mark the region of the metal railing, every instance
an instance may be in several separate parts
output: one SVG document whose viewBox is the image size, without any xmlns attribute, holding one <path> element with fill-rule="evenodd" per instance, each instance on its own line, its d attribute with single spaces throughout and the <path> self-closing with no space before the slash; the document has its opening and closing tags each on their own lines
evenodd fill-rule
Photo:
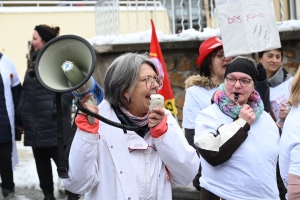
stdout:
<svg viewBox="0 0 300 200">
<path fill-rule="evenodd" d="M 120 33 L 120 28 L 119 23 L 120 25 L 119 16 L 119 2 L 117 1 L 112 0 L 108 1 L 98 1 L 95 6 L 95 21 L 96 35 L 119 35 Z"/>
<path fill-rule="evenodd" d="M 150 10 L 156 15 L 158 8 L 163 9 L 168 13 L 168 18 L 160 19 L 160 21 L 164 19 L 165 29 L 168 28 L 166 24 L 170 24 L 170 32 L 173 34 L 179 33 L 183 30 L 190 29 L 194 29 L 199 31 L 203 31 L 203 28 L 208 27 L 215 29 L 219 27 L 216 15 L 216 9 L 214 5 L 214 0 L 146 0 L 142 1 L 132 0 L 123 1 L 113 0 L 100 0 L 95 4 L 96 22 L 96 30 L 97 35 L 107 35 L 114 34 L 118 35 L 120 32 L 120 22 L 118 18 L 115 14 L 106 12 L 109 11 L 114 11 L 119 13 L 123 11 L 135 10 L 136 14 L 136 18 L 134 20 L 127 15 L 127 25 L 128 29 L 127 33 L 131 33 L 132 21 L 134 21 L 138 31 L 140 26 L 139 22 L 140 16 L 138 13 L 143 9 Z M 282 23 L 284 19 L 284 13 L 283 11 L 284 5 L 282 0 L 280 0 L 280 19 L 279 23 Z M 292 12 L 290 18 L 293 19 Z M 289 5 L 295 5 L 289 2 Z M 153 21 L 156 21 L 155 16 Z M 111 23 L 115 21 L 115 24 Z"/>
<path fill-rule="evenodd" d="M 94 6 L 95 15 L 96 31 L 97 35 L 118 35 L 122 32 L 120 30 L 122 18 L 126 18 L 127 33 L 142 31 L 142 24 L 145 20 L 149 22 L 150 14 L 155 23 L 158 21 L 163 22 L 165 30 L 169 30 L 169 33 L 175 34 L 187 29 L 194 29 L 202 32 L 204 27 L 209 27 L 214 29 L 219 28 L 214 5 L 214 0 L 133 0 L 109 0 L 87 1 L 71 1 L 73 0 L 65 1 L 12 1 L 8 0 L 4 1 L 0 1 L 0 7 L 27 6 L 43 7 L 60 6 L 70 7 L 87 6 L 91 7 Z M 289 0 L 290 19 L 295 19 L 295 0 Z M 284 5 L 282 0 L 280 0 L 280 22 L 283 22 L 284 17 L 284 13 L 283 11 Z M 157 17 L 160 12 L 165 12 L 165 15 Z M 120 18 L 120 13 L 123 13 L 121 21 Z M 147 28 L 150 28 L 147 22 L 146 24 Z"/>
<path fill-rule="evenodd" d="M 71 6 L 69 7 L 78 6 L 94 6 L 97 1 L 12 1 L 8 0 L 6 1 L 2 1 L 0 0 L 0 7 L 11 7 L 28 6 L 32 6 L 37 7 L 48 6 L 46 7 L 53 6 Z"/>
</svg>

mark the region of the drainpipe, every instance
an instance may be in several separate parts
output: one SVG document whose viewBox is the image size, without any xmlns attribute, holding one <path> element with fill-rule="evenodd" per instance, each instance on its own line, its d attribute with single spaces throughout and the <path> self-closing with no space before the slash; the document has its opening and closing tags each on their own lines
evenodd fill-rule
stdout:
<svg viewBox="0 0 300 200">
<path fill-rule="evenodd" d="M 296 7 L 296 18 L 297 20 L 300 19 L 300 1 L 295 1 Z"/>
<path fill-rule="evenodd" d="M 295 0 L 289 0 L 290 15 L 290 19 L 293 20 L 297 19 L 296 18 L 296 14 L 295 9 L 296 6 L 295 5 Z"/>
</svg>

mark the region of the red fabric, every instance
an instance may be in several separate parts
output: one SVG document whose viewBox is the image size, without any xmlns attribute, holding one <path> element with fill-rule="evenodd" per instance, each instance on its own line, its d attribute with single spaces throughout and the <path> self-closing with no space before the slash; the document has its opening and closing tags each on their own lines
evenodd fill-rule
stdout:
<svg viewBox="0 0 300 200">
<path fill-rule="evenodd" d="M 165 103 L 164 104 L 166 109 L 170 110 L 173 115 L 174 115 L 178 114 L 177 107 L 176 109 L 174 97 L 171 85 L 169 80 L 168 73 L 168 72 L 165 65 L 164 60 L 160 46 L 156 33 L 155 27 L 153 22 L 151 19 L 152 31 L 152 35 L 150 45 L 150 58 L 154 60 L 157 59 L 159 63 L 160 64 L 155 64 L 158 66 L 156 66 L 160 76 L 163 76 L 163 83 L 162 88 L 157 92 L 163 96 L 164 96 Z"/>
<path fill-rule="evenodd" d="M 214 36 L 214 37 L 209 38 L 202 42 L 199 48 L 199 55 L 196 63 L 199 68 L 205 58 L 213 51 L 217 48 L 223 46 L 221 39 L 217 38 L 219 37 Z"/>
<path fill-rule="evenodd" d="M 150 128 L 150 132 L 153 138 L 157 138 L 163 135 L 167 131 L 168 127 L 166 121 L 167 123 L 167 119 L 166 115 L 165 115 L 161 122 L 154 127 L 155 128 Z"/>
<path fill-rule="evenodd" d="M 96 122 L 92 125 L 88 122 L 87 115 L 78 114 L 75 120 L 75 122 L 78 128 L 83 131 L 91 133 L 96 134 L 98 133 L 99 125 L 99 120 L 95 118 L 94 117 L 94 122 Z"/>
</svg>

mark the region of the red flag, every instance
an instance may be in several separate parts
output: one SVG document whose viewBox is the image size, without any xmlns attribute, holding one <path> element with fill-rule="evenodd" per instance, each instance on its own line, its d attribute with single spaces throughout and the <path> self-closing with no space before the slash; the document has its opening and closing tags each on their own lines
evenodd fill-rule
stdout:
<svg viewBox="0 0 300 200">
<path fill-rule="evenodd" d="M 150 45 L 150 58 L 155 62 L 159 75 L 163 77 L 163 83 L 162 87 L 159 91 L 159 95 L 160 94 L 165 97 L 164 98 L 165 102 L 164 103 L 164 107 L 169 110 L 170 110 L 172 114 L 176 115 L 178 113 L 177 109 L 175 105 L 175 101 L 171 86 L 168 75 L 168 72 L 165 66 L 164 60 L 158 40 L 156 33 L 155 27 L 153 22 L 151 19 L 152 31 L 152 35 Z"/>
</svg>

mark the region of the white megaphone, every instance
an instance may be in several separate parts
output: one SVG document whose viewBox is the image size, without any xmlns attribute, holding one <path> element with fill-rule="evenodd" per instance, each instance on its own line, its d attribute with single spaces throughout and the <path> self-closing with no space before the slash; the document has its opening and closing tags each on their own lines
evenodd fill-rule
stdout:
<svg viewBox="0 0 300 200">
<path fill-rule="evenodd" d="M 94 70 L 96 65 L 96 57 L 93 49 L 89 42 L 79 36 L 71 35 L 62 35 L 51 40 L 39 51 L 35 65 L 35 74 L 40 83 L 46 88 L 56 93 L 57 126 L 58 131 L 57 135 L 58 147 L 58 163 L 57 170 L 60 178 L 68 178 L 68 172 L 67 167 L 64 161 L 64 146 L 63 135 L 64 137 L 63 129 L 61 99 L 61 93 L 72 92 L 74 96 L 80 99 L 90 93 L 92 94 L 88 101 L 96 106 L 103 100 L 104 94 L 102 89 L 92 76 Z M 88 119 L 91 125 L 94 123 L 94 118 L 88 114 Z"/>
<path fill-rule="evenodd" d="M 94 50 L 88 41 L 78 36 L 72 35 L 63 35 L 50 40 L 40 51 L 37 57 L 35 67 L 36 77 L 44 87 L 54 92 L 59 93 L 72 92 L 76 98 L 81 99 L 88 94 L 91 93 L 90 103 L 97 105 L 103 100 L 104 95 L 103 90 L 92 76 L 94 70 L 96 65 L 96 58 Z"/>
<path fill-rule="evenodd" d="M 96 105 L 100 104 L 104 97 L 104 93 L 102 89 L 92 76 L 94 70 L 96 66 L 96 56 L 93 48 L 88 41 L 78 36 L 72 35 L 63 35 L 50 40 L 40 51 L 36 59 L 35 70 L 36 77 L 43 86 L 51 91 L 55 92 L 58 100 L 60 101 L 58 97 L 60 93 L 71 92 L 76 98 L 81 99 L 88 94 L 92 94 L 90 99 L 87 101 Z M 99 119 L 104 122 L 113 126 L 128 130 L 139 130 L 139 127 L 126 125 L 115 122 L 105 118 L 82 107 L 82 104 L 76 104 L 80 111 L 87 112 L 89 121 L 92 125 L 94 117 Z"/>
</svg>

